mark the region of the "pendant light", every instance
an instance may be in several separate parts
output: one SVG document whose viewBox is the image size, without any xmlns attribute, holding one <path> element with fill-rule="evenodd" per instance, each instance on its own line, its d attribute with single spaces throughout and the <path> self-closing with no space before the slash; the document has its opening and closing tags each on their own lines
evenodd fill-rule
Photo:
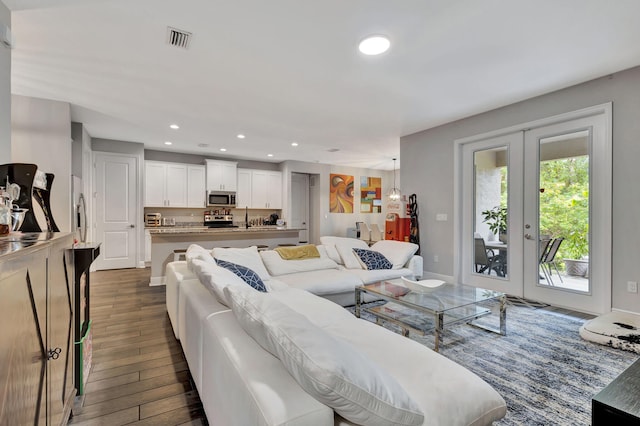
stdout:
<svg viewBox="0 0 640 426">
<path fill-rule="evenodd" d="M 389 193 L 389 199 L 393 201 L 399 201 L 401 197 L 401 193 L 400 189 L 396 187 L 396 158 L 393 158 L 393 165 L 394 163 L 393 170 L 393 186 Z"/>
</svg>

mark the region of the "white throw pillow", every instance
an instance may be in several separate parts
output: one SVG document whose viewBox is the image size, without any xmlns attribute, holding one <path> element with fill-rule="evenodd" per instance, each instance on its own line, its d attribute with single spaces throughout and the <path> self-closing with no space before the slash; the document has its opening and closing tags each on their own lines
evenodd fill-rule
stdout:
<svg viewBox="0 0 640 426">
<path fill-rule="evenodd" d="M 419 246 L 413 243 L 390 240 L 381 240 L 372 245 L 370 249 L 378 252 L 384 255 L 393 265 L 393 269 L 401 269 L 411 258 L 415 254 L 419 247 Z"/>
<path fill-rule="evenodd" d="M 212 250 L 213 256 L 214 258 L 230 262 L 247 267 L 257 273 L 262 280 L 267 280 L 271 278 L 265 267 L 259 254 L 256 246 L 252 246 L 247 248 L 221 248 L 217 247 Z"/>
<path fill-rule="evenodd" d="M 323 236 L 319 238 L 322 244 L 322 245 L 326 246 L 327 252 L 329 257 L 337 263 L 343 265 L 343 261 L 336 248 L 337 245 L 345 245 L 350 247 L 363 248 L 368 248 L 368 245 L 365 241 L 353 238 L 344 237 L 328 236 Z"/>
<path fill-rule="evenodd" d="M 362 269 L 362 266 L 358 258 L 354 252 L 352 247 L 348 245 L 337 245 L 336 248 L 341 257 L 341 258 L 346 269 Z"/>
<path fill-rule="evenodd" d="M 341 339 L 332 336 L 270 295 L 235 287 L 227 287 L 224 292 L 231 303 L 232 311 L 245 331 L 264 348 L 280 359 L 284 366 L 305 391 L 346 419 L 357 424 L 376 426 L 399 425 L 423 425 L 424 416 L 419 407 L 395 379 L 353 346 Z"/>
<path fill-rule="evenodd" d="M 324 246 L 316 246 L 321 257 L 317 258 L 311 258 L 299 260 L 284 260 L 275 250 L 266 250 L 259 253 L 269 273 L 274 276 L 318 270 L 331 269 L 338 269 L 337 263 L 330 259 Z"/>
<path fill-rule="evenodd" d="M 215 262 L 209 250 L 206 249 L 199 245 L 195 244 L 191 244 L 187 249 L 185 254 L 185 258 L 187 262 L 187 266 L 190 271 L 195 273 L 193 268 L 192 261 L 196 259 L 201 260 L 207 262 Z"/>
<path fill-rule="evenodd" d="M 219 302 L 226 306 L 230 307 L 230 303 L 223 291 L 226 286 L 248 286 L 239 276 L 225 268 L 220 267 L 217 264 L 196 259 L 192 260 L 193 268 L 193 273 L 197 276 L 199 280 L 216 298 Z"/>
</svg>

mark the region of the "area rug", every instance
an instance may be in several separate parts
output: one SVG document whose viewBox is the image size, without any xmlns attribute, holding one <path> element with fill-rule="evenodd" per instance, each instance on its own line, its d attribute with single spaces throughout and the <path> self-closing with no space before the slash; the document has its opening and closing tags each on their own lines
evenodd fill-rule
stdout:
<svg viewBox="0 0 640 426">
<path fill-rule="evenodd" d="M 472 371 L 485 380 L 501 394 L 507 403 L 507 415 L 495 425 L 591 425 L 591 398 L 638 358 L 636 354 L 592 343 L 581 339 L 578 329 L 586 320 L 548 310 L 509 304 L 507 314 L 507 335 L 503 336 L 463 324 L 453 326 L 450 331 L 445 333 L 440 353 Z M 433 335 L 422 336 L 411 332 L 409 337 L 433 349 Z M 494 326 L 498 325 L 497 314 L 482 319 Z M 371 314 L 364 313 L 363 318 L 375 322 Z M 392 324 L 384 324 L 390 329 L 398 331 Z"/>
<path fill-rule="evenodd" d="M 633 352 L 640 354 L 640 316 L 630 313 L 614 311 L 600 316 L 588 321 L 580 327 L 579 331 L 582 338 L 590 341 L 608 346 Z"/>
</svg>

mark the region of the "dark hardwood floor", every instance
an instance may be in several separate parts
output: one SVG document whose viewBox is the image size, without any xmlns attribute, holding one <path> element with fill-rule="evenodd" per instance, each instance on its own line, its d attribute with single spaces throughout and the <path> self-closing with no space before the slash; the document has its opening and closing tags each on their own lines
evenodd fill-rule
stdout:
<svg viewBox="0 0 640 426">
<path fill-rule="evenodd" d="M 93 334 L 93 364 L 84 395 L 77 398 L 70 425 L 208 425 L 198 394 L 192 381 L 179 341 L 175 339 L 165 307 L 165 286 L 149 287 L 149 269 L 124 269 L 118 270 L 91 272 L 91 314 Z"/>
</svg>

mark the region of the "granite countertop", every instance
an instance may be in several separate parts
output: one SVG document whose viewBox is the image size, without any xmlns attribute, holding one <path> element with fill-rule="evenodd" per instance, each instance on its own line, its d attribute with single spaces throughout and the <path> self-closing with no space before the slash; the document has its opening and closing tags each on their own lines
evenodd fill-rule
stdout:
<svg viewBox="0 0 640 426">
<path fill-rule="evenodd" d="M 69 233 L 51 232 L 42 232 L 38 233 L 34 232 L 30 233 L 24 233 L 19 231 L 17 232 L 12 232 L 5 236 L 0 237 L 0 256 L 7 255 L 31 247 L 43 244 L 60 237 L 67 235 Z"/>
<path fill-rule="evenodd" d="M 269 232 L 292 231 L 298 231 L 302 228 L 293 228 L 273 226 L 256 226 L 247 228 L 242 227 L 234 228 L 219 228 L 197 227 L 167 227 L 145 228 L 152 234 L 179 234 L 202 233 L 224 233 Z"/>
</svg>

